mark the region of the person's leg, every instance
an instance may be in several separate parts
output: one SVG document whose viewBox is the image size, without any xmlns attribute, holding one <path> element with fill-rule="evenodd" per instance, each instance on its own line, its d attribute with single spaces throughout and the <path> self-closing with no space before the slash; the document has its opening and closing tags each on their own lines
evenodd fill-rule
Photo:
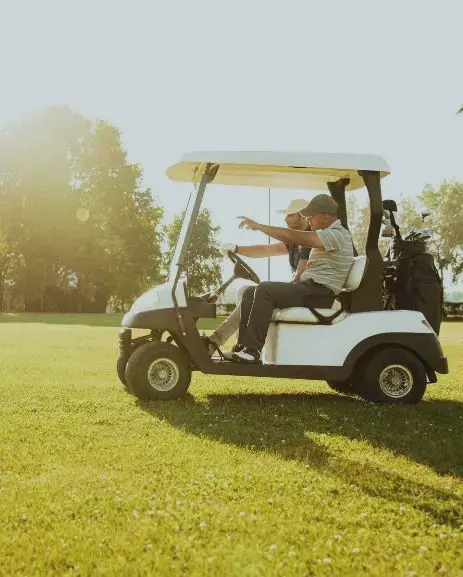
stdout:
<svg viewBox="0 0 463 577">
<path fill-rule="evenodd" d="M 223 345 L 238 331 L 240 322 L 241 314 L 241 304 L 239 304 L 232 312 L 225 321 L 220 324 L 213 333 L 209 336 L 210 340 L 219 346 Z"/>
<path fill-rule="evenodd" d="M 248 349 L 256 351 L 260 351 L 264 344 L 274 308 L 284 308 L 300 306 L 304 306 L 305 301 L 309 293 L 308 287 L 301 283 L 269 282 L 262 282 L 256 287 L 250 309 L 249 316 L 246 326 L 243 326 L 243 314 L 240 328 L 239 343 Z"/>
<path fill-rule="evenodd" d="M 239 329 L 241 314 L 241 302 L 243 294 L 248 287 L 241 287 L 237 294 L 237 306 L 223 323 L 221 323 L 209 337 L 209 339 L 219 346 L 224 345 Z"/>
<path fill-rule="evenodd" d="M 238 342 L 240 342 L 240 337 L 243 331 L 245 331 L 247 326 L 249 317 L 251 312 L 252 306 L 254 299 L 254 294 L 257 287 L 251 286 L 244 291 L 241 303 L 241 315 L 239 329 L 239 333 Z"/>
<path fill-rule="evenodd" d="M 251 350 L 257 359 L 264 345 L 274 308 L 287 308 L 301 306 L 311 306 L 319 308 L 332 306 L 334 295 L 329 289 L 315 283 L 286 283 L 262 282 L 256 289 L 247 325 L 240 328 L 239 343 L 247 350 Z M 235 357 L 239 360 L 250 360 L 245 358 Z"/>
</svg>

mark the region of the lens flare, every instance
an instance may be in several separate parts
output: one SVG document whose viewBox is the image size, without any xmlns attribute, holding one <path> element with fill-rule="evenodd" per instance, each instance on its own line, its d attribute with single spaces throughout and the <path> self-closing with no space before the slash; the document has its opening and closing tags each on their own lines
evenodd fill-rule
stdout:
<svg viewBox="0 0 463 577">
<path fill-rule="evenodd" d="M 78 209 L 76 215 L 77 219 L 81 222 L 86 222 L 89 218 L 90 213 L 88 209 L 83 207 L 82 207 Z"/>
</svg>

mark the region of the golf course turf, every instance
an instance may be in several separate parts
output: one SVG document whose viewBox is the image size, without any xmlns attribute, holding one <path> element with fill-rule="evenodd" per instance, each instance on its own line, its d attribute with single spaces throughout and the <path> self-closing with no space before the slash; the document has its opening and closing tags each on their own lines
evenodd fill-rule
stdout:
<svg viewBox="0 0 463 577">
<path fill-rule="evenodd" d="M 176 401 L 143 403 L 126 393 L 115 374 L 119 315 L 0 315 L 0 576 L 82 575 L 295 576 L 324 575 L 421 576 L 463 576 L 463 323 L 444 323 L 440 340 L 449 359 L 450 374 L 429 385 L 423 401 L 417 405 L 390 407 L 336 394 L 323 382 L 217 377 L 195 373 L 187 397 Z"/>
</svg>

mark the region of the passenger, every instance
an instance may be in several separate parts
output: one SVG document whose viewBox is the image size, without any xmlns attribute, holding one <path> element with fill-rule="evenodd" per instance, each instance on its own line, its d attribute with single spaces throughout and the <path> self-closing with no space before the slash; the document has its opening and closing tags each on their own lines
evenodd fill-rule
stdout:
<svg viewBox="0 0 463 577">
<path fill-rule="evenodd" d="M 242 256 L 254 258 L 263 258 L 288 254 L 290 267 L 293 273 L 292 283 L 300 282 L 301 275 L 306 268 L 310 251 L 309 246 L 300 247 L 292 242 L 277 242 L 279 243 L 248 246 L 239 246 L 232 244 L 226 244 L 221 247 L 221 251 L 224 256 L 229 252 L 234 252 Z M 236 307 L 229 317 L 209 336 L 203 334 L 203 338 L 211 355 L 220 347 L 224 345 L 239 329 L 241 313 L 241 299 L 244 292 L 248 287 L 242 287 L 238 293 Z M 309 220 L 301 215 L 301 210 L 307 207 L 309 201 L 302 199 L 292 200 L 287 208 L 276 212 L 286 215 L 285 221 L 288 228 L 301 231 L 306 231 L 310 230 Z M 222 353 L 226 359 L 231 360 L 233 352 L 237 352 L 241 349 L 239 345 L 235 345 L 231 351 L 227 351 Z"/>
</svg>

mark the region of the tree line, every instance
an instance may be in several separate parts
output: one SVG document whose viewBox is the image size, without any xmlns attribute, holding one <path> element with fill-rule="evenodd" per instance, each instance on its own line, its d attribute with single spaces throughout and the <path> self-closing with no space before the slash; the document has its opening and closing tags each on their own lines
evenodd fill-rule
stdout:
<svg viewBox="0 0 463 577">
<path fill-rule="evenodd" d="M 103 120 L 92 121 L 66 108 L 47 108 L 5 125 L 0 132 L 0 309 L 33 312 L 104 312 L 110 305 L 116 310 L 123 310 L 145 289 L 166 279 L 169 264 L 184 215 L 178 215 L 171 224 L 163 223 L 163 208 L 153 200 L 152 191 L 142 185 L 142 171 L 139 165 L 129 163 L 116 128 Z M 201 213 L 195 232 L 196 243 L 190 252 L 190 259 L 193 263 L 192 289 L 202 291 L 220 280 L 220 259 L 217 236 L 219 229 L 213 226 L 209 212 L 205 210 Z"/>
<path fill-rule="evenodd" d="M 427 243 L 430 251 L 435 257 L 436 265 L 443 280 L 448 273 L 454 282 L 458 280 L 463 270 L 463 183 L 444 181 L 437 189 L 429 185 L 416 197 L 408 197 L 402 196 L 398 204 L 398 217 L 400 228 L 404 234 L 412 230 L 431 229 L 432 236 Z M 359 206 L 354 194 L 350 194 L 347 203 L 349 227 L 356 247 L 364 247 L 367 233 L 369 218 L 369 206 Z M 422 207 L 430 210 L 430 216 L 423 222 L 420 215 Z M 380 244 L 380 250 L 384 254 L 388 244 L 388 239 L 381 239 Z"/>
<path fill-rule="evenodd" d="M 65 107 L 41 109 L 0 129 L 0 310 L 23 310 L 29 312 L 104 312 L 109 305 L 114 310 L 125 310 L 135 297 L 148 288 L 165 280 L 183 218 L 183 213 L 177 215 L 171 223 L 164 223 L 164 210 L 153 198 L 151 190 L 143 186 L 142 171 L 139 165 L 128 162 L 117 128 L 102 120 L 91 121 Z M 428 185 L 417 198 L 403 197 L 399 204 L 400 223 L 403 230 L 423 228 L 418 208 L 425 205 L 432 213 L 424 226 L 432 228 L 433 236 L 429 243 L 442 277 L 448 272 L 456 281 L 463 269 L 463 183 L 443 182 L 437 190 Z M 218 244 L 219 227 L 213 225 L 210 213 L 204 209 L 199 216 L 188 255 L 189 290 L 198 295 L 221 282 L 221 257 Z M 369 218 L 369 206 L 360 206 L 355 194 L 348 194 L 348 221 L 356 246 L 364 248 Z M 384 252 L 386 244 L 384 239 L 380 244 Z"/>
</svg>

